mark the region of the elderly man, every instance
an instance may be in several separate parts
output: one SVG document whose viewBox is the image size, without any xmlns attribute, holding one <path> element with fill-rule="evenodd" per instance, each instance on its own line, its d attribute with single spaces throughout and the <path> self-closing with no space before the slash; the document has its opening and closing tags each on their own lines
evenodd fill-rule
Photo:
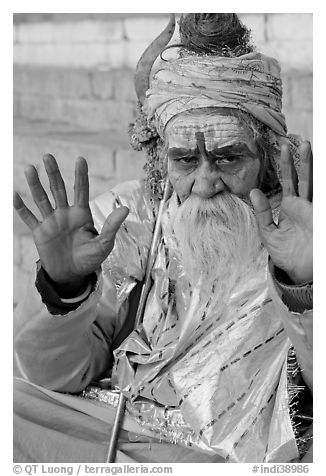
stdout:
<svg viewBox="0 0 326 476">
<path fill-rule="evenodd" d="M 288 136 L 281 108 L 281 85 L 279 65 L 274 59 L 253 52 L 246 29 L 234 14 L 189 14 L 181 17 L 178 55 L 168 61 L 163 60 L 149 81 L 152 64 L 168 43 L 174 30 L 174 18 L 141 58 L 136 72 L 136 90 L 140 101 L 139 116 L 130 133 L 133 146 L 148 151 L 147 181 L 121 184 L 89 205 L 87 162 L 81 157 L 76 162 L 74 205 L 69 206 L 64 183 L 54 157 L 46 154 L 44 162 L 55 204 L 53 208 L 33 166 L 26 170 L 27 182 L 43 220 L 38 220 L 15 193 L 14 208 L 32 231 L 39 256 L 36 278 L 15 316 L 15 356 L 19 375 L 15 383 L 15 462 L 105 462 L 119 391 L 128 399 L 118 442 L 117 462 L 289 462 L 305 455 L 311 427 L 312 361 L 312 160 L 310 144 Z M 137 307 L 142 316 L 133 330 Z M 140 295 L 143 284 L 148 293 Z"/>
</svg>

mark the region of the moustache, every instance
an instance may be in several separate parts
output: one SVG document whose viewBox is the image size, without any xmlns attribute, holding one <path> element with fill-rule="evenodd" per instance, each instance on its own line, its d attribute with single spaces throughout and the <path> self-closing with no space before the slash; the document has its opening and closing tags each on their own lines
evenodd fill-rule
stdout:
<svg viewBox="0 0 326 476">
<path fill-rule="evenodd" d="M 249 215 L 254 215 L 254 209 L 249 199 L 241 198 L 234 194 L 227 192 L 221 192 L 213 197 L 205 199 L 195 195 L 191 195 L 179 206 L 178 215 L 182 216 L 186 219 L 187 215 L 192 218 L 196 218 L 199 223 L 215 218 L 219 224 L 224 225 L 230 224 L 230 222 L 237 222 L 240 209 L 242 213 L 245 209 Z"/>
</svg>

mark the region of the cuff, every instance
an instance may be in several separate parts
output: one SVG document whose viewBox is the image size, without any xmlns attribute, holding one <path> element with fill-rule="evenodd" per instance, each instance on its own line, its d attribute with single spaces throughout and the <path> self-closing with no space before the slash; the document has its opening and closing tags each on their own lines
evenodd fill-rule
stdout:
<svg viewBox="0 0 326 476">
<path fill-rule="evenodd" d="M 283 303 L 286 305 L 291 312 L 296 312 L 301 313 L 307 310 L 311 310 L 313 307 L 313 283 L 305 283 L 297 285 L 295 284 L 289 284 L 289 279 L 284 271 L 274 266 L 270 260 L 269 266 L 271 275 L 274 283 L 282 298 Z"/>
<path fill-rule="evenodd" d="M 42 267 L 39 260 L 37 263 L 37 274 L 35 284 L 37 289 L 41 296 L 43 302 L 47 307 L 50 313 L 56 315 L 64 315 L 78 308 L 80 304 L 87 300 L 90 294 L 94 291 L 97 280 L 96 272 L 89 276 L 89 283 L 85 293 L 77 298 L 73 299 L 62 299 L 58 294 L 51 284 L 51 281 L 45 270 Z"/>
</svg>

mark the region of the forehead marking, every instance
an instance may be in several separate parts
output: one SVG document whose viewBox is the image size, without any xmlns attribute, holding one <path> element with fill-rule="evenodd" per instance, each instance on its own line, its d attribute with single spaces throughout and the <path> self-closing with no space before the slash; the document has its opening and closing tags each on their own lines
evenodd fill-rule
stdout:
<svg viewBox="0 0 326 476">
<path fill-rule="evenodd" d="M 204 132 L 196 132 L 195 135 L 196 140 L 198 149 L 201 154 L 205 154 L 206 150 L 205 143 L 205 139 Z"/>
</svg>

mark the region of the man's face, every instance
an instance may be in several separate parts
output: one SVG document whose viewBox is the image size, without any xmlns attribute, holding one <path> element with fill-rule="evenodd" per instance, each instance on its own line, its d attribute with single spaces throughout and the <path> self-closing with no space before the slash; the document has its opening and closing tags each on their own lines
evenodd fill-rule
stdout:
<svg viewBox="0 0 326 476">
<path fill-rule="evenodd" d="M 248 198 L 250 190 L 258 186 L 258 179 L 260 168 L 260 162 L 256 145 L 248 128 L 240 122 L 239 118 L 233 115 L 196 113 L 177 116 L 168 123 L 166 130 L 166 138 L 168 145 L 168 173 L 170 181 L 181 202 L 185 201 L 189 196 L 197 196 L 203 199 L 209 199 L 222 192 L 230 192 L 241 198 Z"/>
</svg>

